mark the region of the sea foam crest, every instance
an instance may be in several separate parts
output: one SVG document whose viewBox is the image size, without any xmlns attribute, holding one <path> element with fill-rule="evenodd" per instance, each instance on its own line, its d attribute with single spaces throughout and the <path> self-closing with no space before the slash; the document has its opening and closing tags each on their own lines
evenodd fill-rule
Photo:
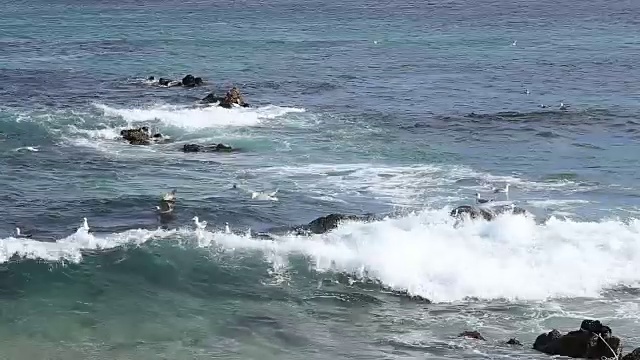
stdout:
<svg viewBox="0 0 640 360">
<path fill-rule="evenodd" d="M 255 126 L 266 120 L 282 116 L 288 113 L 295 113 L 304 112 L 304 109 L 289 107 L 281 107 L 272 105 L 256 108 L 239 108 L 227 109 L 215 106 L 203 107 L 192 107 L 173 105 L 159 105 L 142 108 L 116 108 L 101 104 L 94 104 L 97 108 L 102 110 L 106 116 L 120 117 L 129 123 L 134 123 L 158 120 L 167 126 L 189 129 L 200 129 L 224 126 Z"/>
<path fill-rule="evenodd" d="M 459 301 L 466 298 L 526 300 L 541 300 L 558 297 L 598 297 L 602 290 L 622 284 L 635 287 L 640 281 L 640 220 L 633 220 L 628 223 L 612 220 L 593 222 L 551 219 L 541 226 L 527 216 L 504 215 L 491 222 L 483 221 L 470 221 L 456 226 L 445 209 L 436 211 L 427 210 L 409 216 L 370 223 L 348 222 L 328 234 L 309 237 L 283 236 L 272 242 L 233 235 L 208 233 L 201 236 L 211 236 L 210 241 L 234 251 L 247 250 L 259 250 L 267 259 L 299 255 L 305 256 L 316 270 L 346 272 L 379 280 L 387 286 L 426 297 L 437 302 Z"/>
</svg>

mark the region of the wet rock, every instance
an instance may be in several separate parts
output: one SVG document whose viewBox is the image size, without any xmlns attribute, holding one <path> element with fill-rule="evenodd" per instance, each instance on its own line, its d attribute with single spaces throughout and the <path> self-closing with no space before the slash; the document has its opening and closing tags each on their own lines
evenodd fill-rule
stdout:
<svg viewBox="0 0 640 360">
<path fill-rule="evenodd" d="M 220 143 L 218 144 L 209 145 L 191 144 L 185 144 L 183 147 L 183 152 L 229 152 L 235 150 L 231 146 Z"/>
<path fill-rule="evenodd" d="M 154 81 L 155 79 L 155 77 L 153 76 L 151 76 L 146 80 L 150 81 Z"/>
<path fill-rule="evenodd" d="M 249 105 L 245 103 L 242 95 L 240 91 L 237 87 L 234 87 L 228 91 L 225 96 L 219 104 L 219 106 L 226 108 L 230 108 L 234 106 L 234 105 L 238 105 L 244 107 L 248 107 Z"/>
<path fill-rule="evenodd" d="M 182 79 L 181 84 L 185 87 L 192 87 L 199 86 L 203 84 L 203 82 L 202 78 L 198 77 L 194 77 L 193 75 L 189 74 Z"/>
<path fill-rule="evenodd" d="M 458 335 L 458 337 L 463 337 L 475 339 L 484 341 L 486 339 L 477 331 L 465 331 Z"/>
<path fill-rule="evenodd" d="M 375 215 L 371 214 L 359 215 L 331 214 L 318 218 L 312 221 L 304 227 L 304 229 L 316 234 L 320 234 L 325 233 L 338 227 L 341 222 L 346 221 L 371 221 L 375 219 Z"/>
<path fill-rule="evenodd" d="M 428 299 L 419 295 L 411 295 L 408 291 L 404 290 L 401 291 L 397 290 L 391 290 L 392 294 L 396 296 L 399 296 L 406 299 L 416 302 L 424 303 L 427 304 L 431 304 L 432 302 Z"/>
<path fill-rule="evenodd" d="M 213 92 L 209 94 L 206 97 L 201 100 L 201 102 L 210 104 L 222 102 L 225 98 L 216 96 Z"/>
<path fill-rule="evenodd" d="M 599 359 L 603 357 L 609 358 L 619 356 L 621 342 L 619 338 L 611 335 L 611 329 L 607 326 L 602 325 L 598 320 L 586 320 L 582 322 L 580 330 L 570 332 L 564 335 L 555 329 L 547 334 L 542 334 L 537 337 L 533 345 L 534 349 L 549 355 L 556 355 L 565 356 L 576 358 Z"/>
<path fill-rule="evenodd" d="M 522 346 L 522 343 L 518 340 L 515 338 L 511 338 L 505 343 L 509 345 Z"/>
<path fill-rule="evenodd" d="M 125 129 L 121 130 L 120 134 L 124 140 L 127 140 L 130 144 L 135 145 L 149 145 L 152 143 L 158 142 L 163 140 L 163 134 L 157 133 L 152 135 L 149 131 L 148 127 L 144 126 L 143 127 L 131 129 Z"/>
<path fill-rule="evenodd" d="M 172 84 L 173 80 L 164 78 L 160 78 L 158 81 L 159 85 L 164 86 L 168 86 L 171 82 Z"/>
<path fill-rule="evenodd" d="M 523 215 L 528 213 L 525 209 L 512 205 L 483 206 L 481 207 L 477 206 L 463 205 L 457 207 L 450 212 L 450 216 L 460 219 L 467 217 L 474 219 L 479 219 L 481 218 L 488 221 L 495 219 L 498 215 L 508 213 L 516 215 Z"/>
<path fill-rule="evenodd" d="M 620 359 L 625 360 L 640 360 L 640 348 L 636 348 L 636 349 L 631 352 L 631 353 L 625 355 Z"/>
</svg>

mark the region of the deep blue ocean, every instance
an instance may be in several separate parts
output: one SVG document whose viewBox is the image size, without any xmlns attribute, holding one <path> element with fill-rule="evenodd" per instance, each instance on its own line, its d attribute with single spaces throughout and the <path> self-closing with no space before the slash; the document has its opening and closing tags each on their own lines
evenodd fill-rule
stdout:
<svg viewBox="0 0 640 360">
<path fill-rule="evenodd" d="M 450 0 L 366 2 L 357 0 L 304 2 L 299 0 L 193 1 L 3 0 L 0 13 L 0 339 L 1 359 L 355 359 L 548 358 L 530 348 L 537 335 L 553 328 L 575 330 L 583 318 L 597 318 L 610 325 L 629 350 L 640 345 L 640 2 L 631 0 L 551 1 Z M 507 201 L 492 190 L 509 185 L 508 199 L 531 213 L 457 223 L 448 213 L 456 206 L 475 203 L 475 195 Z M 346 222 L 328 233 L 306 236 L 283 232 L 260 237 L 254 234 L 305 223 L 332 213 L 393 215 L 373 222 Z M 170 137 L 170 142 L 145 146 L 132 146 L 120 138 L 120 130 L 143 125 Z M 252 107 L 227 109 L 198 103 L 211 91 L 221 95 L 236 85 Z M 161 87 L 148 76 L 179 79 L 188 74 L 204 78 L 203 87 Z M 164 193 L 178 190 L 173 219 L 161 221 L 155 209 Z M 182 145 L 221 143 L 240 149 L 230 153 L 183 153 Z M 463 330 L 480 330 L 487 342 L 456 337 Z M 430 299 L 430 304 L 396 295 L 393 290 Z M 204 230 L 196 227 L 192 217 L 208 222 Z M 516 336 L 524 347 L 503 344 Z M 252 195 L 277 191 L 272 198 Z M 31 238 L 17 237 L 16 226 Z M 86 217 L 90 230 L 81 227 Z"/>
</svg>

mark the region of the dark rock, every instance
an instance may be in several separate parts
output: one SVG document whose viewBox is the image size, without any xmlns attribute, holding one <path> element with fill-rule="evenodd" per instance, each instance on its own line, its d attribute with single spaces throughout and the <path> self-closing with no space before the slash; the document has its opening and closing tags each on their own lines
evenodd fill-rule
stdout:
<svg viewBox="0 0 640 360">
<path fill-rule="evenodd" d="M 522 346 L 522 343 L 518 340 L 516 338 L 512 338 L 506 342 L 506 344 L 511 345 Z"/>
<path fill-rule="evenodd" d="M 458 335 L 458 337 L 464 337 L 471 338 L 484 341 L 486 339 L 477 331 L 465 331 Z"/>
<path fill-rule="evenodd" d="M 409 292 L 405 290 L 400 291 L 398 290 L 392 290 L 391 293 L 396 296 L 399 296 L 406 299 L 413 301 L 422 303 L 431 304 L 431 301 L 428 299 L 419 295 L 413 295 L 409 294 Z"/>
<path fill-rule="evenodd" d="M 167 86 L 174 81 L 170 79 L 160 78 L 158 81 L 159 85 L 166 86 Z"/>
<path fill-rule="evenodd" d="M 182 79 L 182 82 L 181 82 L 184 87 L 194 87 L 198 84 L 196 84 L 196 79 L 193 75 L 189 74 Z"/>
<path fill-rule="evenodd" d="M 617 357 L 620 353 L 620 339 L 611 335 L 611 330 L 608 326 L 604 326 L 598 321 L 584 320 L 581 325 L 581 330 L 573 331 L 563 335 L 555 329 L 547 334 L 540 334 L 534 343 L 533 348 L 549 355 L 555 355 L 566 356 L 576 358 L 599 359 L 603 357 Z"/>
<path fill-rule="evenodd" d="M 151 76 L 149 77 L 148 78 L 149 81 L 154 81 L 155 79 L 155 77 L 153 76 Z"/>
<path fill-rule="evenodd" d="M 212 145 L 188 144 L 183 145 L 183 152 L 229 152 L 235 150 L 231 146 L 220 143 Z"/>
<path fill-rule="evenodd" d="M 220 97 L 216 96 L 213 92 L 209 94 L 206 97 L 201 100 L 201 102 L 208 103 L 213 103 L 222 102 L 224 99 L 224 97 Z"/>
<path fill-rule="evenodd" d="M 325 233 L 338 227 L 341 222 L 346 221 L 371 221 L 375 219 L 375 217 L 373 214 L 357 215 L 333 214 L 329 214 L 329 215 L 318 218 L 312 221 L 302 228 L 316 234 L 320 234 Z"/>
<path fill-rule="evenodd" d="M 127 140 L 130 144 L 135 145 L 149 145 L 153 142 L 157 142 L 163 139 L 162 134 L 158 133 L 151 135 L 149 131 L 148 127 L 144 126 L 140 128 L 129 129 L 125 129 L 121 130 L 120 134 L 124 140 Z"/>
<path fill-rule="evenodd" d="M 199 86 L 203 84 L 203 79 L 200 77 L 196 77 L 195 80 L 195 85 L 198 86 Z"/>
<path fill-rule="evenodd" d="M 517 215 L 528 214 L 528 213 L 525 209 L 512 205 L 484 206 L 482 207 L 466 205 L 458 206 L 450 212 L 450 216 L 460 219 L 462 219 L 466 216 L 472 219 L 476 219 L 481 218 L 488 221 L 495 219 L 499 214 L 509 213 Z"/>
<path fill-rule="evenodd" d="M 219 106 L 227 108 L 233 107 L 233 105 L 237 105 L 245 107 L 248 107 L 249 105 L 245 103 L 242 95 L 237 87 L 234 87 L 228 91 L 223 99 L 220 103 Z"/>
<path fill-rule="evenodd" d="M 622 360 L 640 360 L 640 348 L 636 348 L 636 349 L 622 357 Z"/>
</svg>

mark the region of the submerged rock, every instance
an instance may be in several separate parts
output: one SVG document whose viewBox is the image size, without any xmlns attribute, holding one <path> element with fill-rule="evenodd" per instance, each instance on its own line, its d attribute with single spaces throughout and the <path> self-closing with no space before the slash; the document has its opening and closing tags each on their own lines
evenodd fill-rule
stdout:
<svg viewBox="0 0 640 360">
<path fill-rule="evenodd" d="M 183 152 L 230 152 L 234 150 L 231 146 L 220 143 L 218 144 L 209 145 L 189 144 L 185 144 L 183 147 Z"/>
<path fill-rule="evenodd" d="M 621 345 L 620 339 L 611 335 L 611 328 L 603 325 L 598 320 L 583 320 L 580 330 L 572 331 L 564 335 L 555 329 L 548 333 L 539 335 L 536 339 L 533 345 L 534 349 L 549 355 L 555 355 L 566 356 L 574 358 L 580 358 L 595 359 L 617 357 L 620 355 Z"/>
<path fill-rule="evenodd" d="M 506 344 L 511 345 L 522 346 L 522 343 L 518 340 L 515 338 L 510 338 L 506 343 Z"/>
<path fill-rule="evenodd" d="M 475 339 L 480 340 L 487 340 L 477 331 L 464 331 L 457 336 L 459 337 L 463 337 Z"/>
<path fill-rule="evenodd" d="M 625 355 L 620 359 L 625 360 L 640 360 L 640 348 L 636 348 L 636 349 L 631 352 L 631 353 Z"/>
<path fill-rule="evenodd" d="M 375 220 L 376 216 L 372 214 L 358 215 L 330 214 L 329 215 L 317 218 L 309 223 L 302 228 L 316 234 L 320 234 L 325 233 L 338 227 L 341 222 L 348 221 L 370 221 Z"/>
<path fill-rule="evenodd" d="M 481 218 L 488 221 L 495 219 L 498 215 L 508 213 L 519 215 L 528 213 L 525 209 L 512 205 L 483 206 L 481 207 L 477 206 L 463 205 L 457 207 L 450 212 L 450 216 L 461 219 L 467 216 L 472 219 L 477 219 Z"/>
<path fill-rule="evenodd" d="M 228 91 L 224 97 L 216 96 L 213 92 L 209 94 L 204 98 L 200 101 L 202 102 L 210 104 L 218 103 L 218 106 L 226 108 L 231 108 L 235 106 L 247 107 L 251 106 L 245 102 L 243 97 L 240 91 L 237 87 L 234 87 Z"/>
<path fill-rule="evenodd" d="M 192 87 L 199 86 L 203 84 L 203 82 L 202 78 L 198 77 L 194 77 L 193 75 L 189 74 L 183 78 L 181 82 L 184 87 Z"/>
<path fill-rule="evenodd" d="M 188 87 L 194 87 L 202 85 L 203 81 L 201 77 L 195 77 L 189 73 L 180 81 L 164 78 L 159 78 L 158 84 L 162 86 L 173 87 L 181 86 Z M 151 76 L 147 79 L 151 81 L 155 80 L 154 76 Z"/>
<path fill-rule="evenodd" d="M 151 135 L 149 131 L 148 127 L 144 126 L 143 127 L 131 129 L 125 129 L 121 130 L 120 134 L 124 140 L 127 140 L 130 144 L 135 145 L 149 145 L 152 143 L 156 143 L 164 140 L 163 135 L 159 133 Z"/>
</svg>

